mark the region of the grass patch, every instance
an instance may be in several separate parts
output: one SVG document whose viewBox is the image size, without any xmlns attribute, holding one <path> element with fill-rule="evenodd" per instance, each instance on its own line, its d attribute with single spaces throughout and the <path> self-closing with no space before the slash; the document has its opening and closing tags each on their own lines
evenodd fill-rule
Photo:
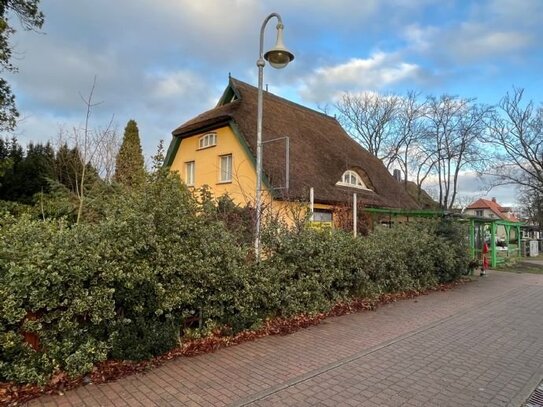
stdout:
<svg viewBox="0 0 543 407">
<path fill-rule="evenodd" d="M 500 271 L 522 273 L 543 274 L 543 265 L 533 264 L 535 263 L 522 262 L 518 262 L 518 263 L 504 267 L 505 268 L 500 268 Z M 543 256 L 534 257 L 530 258 L 532 260 L 543 260 Z"/>
</svg>

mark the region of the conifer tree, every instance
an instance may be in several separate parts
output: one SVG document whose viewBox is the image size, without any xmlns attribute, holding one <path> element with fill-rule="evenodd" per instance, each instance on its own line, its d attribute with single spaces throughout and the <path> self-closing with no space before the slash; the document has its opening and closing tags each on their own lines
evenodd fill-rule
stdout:
<svg viewBox="0 0 543 407">
<path fill-rule="evenodd" d="M 119 152 L 116 158 L 116 165 L 114 177 L 115 181 L 130 187 L 134 187 L 142 184 L 145 178 L 144 161 L 137 123 L 133 120 L 129 120 L 125 128 L 123 139 Z"/>
<path fill-rule="evenodd" d="M 0 167 L 5 167 L 0 175 L 0 199 L 5 200 L 16 201 L 28 204 L 33 202 L 35 194 L 49 191 L 50 183 L 55 177 L 54 170 L 54 150 L 50 143 L 44 144 L 36 144 L 30 143 L 27 147 L 25 155 L 23 149 L 18 143 L 14 137 L 10 141 L 0 140 Z"/>
</svg>

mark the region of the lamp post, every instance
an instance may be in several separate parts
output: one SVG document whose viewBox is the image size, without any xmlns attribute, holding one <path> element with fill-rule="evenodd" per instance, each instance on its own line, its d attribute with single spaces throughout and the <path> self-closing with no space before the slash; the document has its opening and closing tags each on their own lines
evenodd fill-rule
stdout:
<svg viewBox="0 0 543 407">
<path fill-rule="evenodd" d="M 257 112 L 257 141 L 256 164 L 256 206 L 255 249 L 255 257 L 258 262 L 260 259 L 260 242 L 261 222 L 262 200 L 262 128 L 263 106 L 263 71 L 266 59 L 271 66 L 277 69 L 281 69 L 294 59 L 294 55 L 286 48 L 283 42 L 283 23 L 280 15 L 276 13 L 271 13 L 264 21 L 261 27 L 260 34 L 260 42 L 259 57 L 257 61 L 258 73 L 258 89 Z M 264 32 L 267 24 L 274 16 L 277 20 L 277 38 L 275 46 L 265 53 L 263 52 L 264 38 Z"/>
</svg>

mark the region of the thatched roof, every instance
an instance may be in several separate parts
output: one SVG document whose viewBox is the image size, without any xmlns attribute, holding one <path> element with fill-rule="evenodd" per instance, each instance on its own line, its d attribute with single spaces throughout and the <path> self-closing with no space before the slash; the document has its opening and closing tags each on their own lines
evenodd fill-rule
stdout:
<svg viewBox="0 0 543 407">
<path fill-rule="evenodd" d="M 405 181 L 401 181 L 402 185 L 406 188 L 407 193 L 417 202 L 421 208 L 426 209 L 439 209 L 439 203 L 432 198 L 424 189 L 418 187 L 416 183 L 412 181 L 408 181 L 406 186 Z"/>
<path fill-rule="evenodd" d="M 289 136 L 290 158 L 289 190 L 279 189 L 275 190 L 276 197 L 280 199 L 298 200 L 308 200 L 310 187 L 314 188 L 316 202 L 329 203 L 347 202 L 355 191 L 359 201 L 369 206 L 396 208 L 417 208 L 418 206 L 399 183 L 392 177 L 380 160 L 373 156 L 347 135 L 336 119 L 276 96 L 268 92 L 264 92 L 263 116 L 263 141 Z M 230 77 L 229 84 L 216 108 L 199 115 L 183 124 L 172 132 L 174 138 L 184 138 L 227 125 L 231 126 L 245 142 L 250 152 L 256 157 L 257 88 Z M 281 140 L 264 144 L 263 169 L 269 185 L 273 187 L 285 187 L 285 141 Z M 336 185 L 346 170 L 355 170 L 372 192 L 348 187 L 340 187 Z M 175 153 L 175 148 L 169 152 L 171 161 Z"/>
</svg>

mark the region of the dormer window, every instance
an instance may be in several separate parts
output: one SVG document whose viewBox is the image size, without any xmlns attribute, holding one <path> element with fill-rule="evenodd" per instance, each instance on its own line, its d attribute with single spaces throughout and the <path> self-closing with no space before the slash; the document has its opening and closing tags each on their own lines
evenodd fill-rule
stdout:
<svg viewBox="0 0 543 407">
<path fill-rule="evenodd" d="M 340 181 L 337 182 L 336 185 L 341 186 L 352 187 L 366 190 L 370 190 L 365 184 L 362 180 L 360 176 L 356 172 L 351 170 L 346 170 L 343 174 Z"/>
<path fill-rule="evenodd" d="M 199 138 L 199 143 L 197 148 L 202 149 L 210 147 L 215 146 L 217 141 L 217 137 L 216 133 L 207 133 Z"/>
</svg>

